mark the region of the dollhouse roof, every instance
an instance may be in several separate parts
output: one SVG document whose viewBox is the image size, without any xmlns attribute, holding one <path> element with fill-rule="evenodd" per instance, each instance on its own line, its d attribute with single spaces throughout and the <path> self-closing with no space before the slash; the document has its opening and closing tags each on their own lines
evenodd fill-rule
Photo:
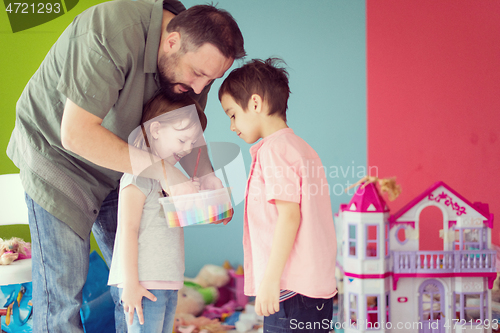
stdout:
<svg viewBox="0 0 500 333">
<path fill-rule="evenodd" d="M 356 192 L 350 201 L 346 206 L 344 210 L 347 211 L 358 212 L 375 213 L 388 212 L 389 210 L 385 202 L 374 183 L 368 183 L 363 189 L 361 184 L 357 189 Z"/>
<path fill-rule="evenodd" d="M 471 203 L 465 198 L 453 189 L 443 182 L 439 181 L 434 184 L 426 190 L 416 197 L 405 206 L 389 218 L 389 222 L 395 222 L 400 217 L 427 197 L 431 194 L 437 189 L 442 186 L 445 189 L 450 192 L 464 203 L 469 206 L 473 209 L 479 214 L 483 216 L 488 222 L 488 225 L 491 229 L 493 225 L 493 214 L 490 214 L 488 204 L 484 203 L 478 202 Z"/>
</svg>

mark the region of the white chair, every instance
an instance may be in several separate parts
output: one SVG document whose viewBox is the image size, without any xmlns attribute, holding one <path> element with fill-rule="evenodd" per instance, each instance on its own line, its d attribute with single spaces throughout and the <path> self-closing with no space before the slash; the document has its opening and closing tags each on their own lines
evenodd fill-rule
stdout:
<svg viewBox="0 0 500 333">
<path fill-rule="evenodd" d="M 19 174 L 5 174 L 0 176 L 0 226 L 6 225 L 23 224 L 28 224 L 28 210 L 24 198 L 25 194 L 21 182 Z M 30 282 L 32 280 L 31 259 L 14 260 L 10 265 L 0 265 L 0 286 Z M 0 316 L 6 311 L 0 310 Z M 0 231 L 0 238 L 3 238 Z"/>
</svg>

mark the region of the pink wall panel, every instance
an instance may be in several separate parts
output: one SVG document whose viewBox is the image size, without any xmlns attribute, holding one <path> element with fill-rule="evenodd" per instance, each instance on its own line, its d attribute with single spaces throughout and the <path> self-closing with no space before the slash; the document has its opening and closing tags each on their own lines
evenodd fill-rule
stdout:
<svg viewBox="0 0 500 333">
<path fill-rule="evenodd" d="M 494 0 L 367 0 L 368 165 L 378 167 L 378 177 L 396 176 L 403 189 L 402 196 L 389 204 L 392 214 L 435 182 L 442 180 L 469 200 L 489 203 L 491 212 L 497 214 L 492 238 L 495 244 L 500 243 L 500 1 Z"/>
</svg>

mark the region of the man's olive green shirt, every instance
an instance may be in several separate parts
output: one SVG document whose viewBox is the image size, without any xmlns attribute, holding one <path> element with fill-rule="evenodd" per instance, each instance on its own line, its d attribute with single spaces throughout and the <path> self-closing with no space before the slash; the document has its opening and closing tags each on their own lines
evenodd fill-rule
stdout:
<svg viewBox="0 0 500 333">
<path fill-rule="evenodd" d="M 62 148 L 60 132 L 62 115 L 67 98 L 87 111 L 103 119 L 102 125 L 126 142 L 131 131 L 139 125 L 143 106 L 159 88 L 156 78 L 158 49 L 160 41 L 163 14 L 162 1 L 151 2 L 120 0 L 106 2 L 89 9 L 77 16 L 52 47 L 36 72 L 26 86 L 16 106 L 16 123 L 6 152 L 19 169 L 23 185 L 28 195 L 47 211 L 68 225 L 83 239 L 88 239 L 91 228 L 99 213 L 102 202 L 111 191 L 117 188 L 121 173 L 98 166 Z M 176 14 L 185 9 L 178 0 L 164 0 L 164 8 Z M 209 86 L 199 95 L 193 95 L 204 108 Z"/>
</svg>

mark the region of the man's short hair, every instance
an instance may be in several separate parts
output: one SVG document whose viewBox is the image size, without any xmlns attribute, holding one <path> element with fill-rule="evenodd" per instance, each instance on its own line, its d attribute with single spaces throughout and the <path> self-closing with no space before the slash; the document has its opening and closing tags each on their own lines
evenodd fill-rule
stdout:
<svg viewBox="0 0 500 333">
<path fill-rule="evenodd" d="M 253 94 L 259 95 L 267 104 L 269 108 L 268 115 L 277 115 L 286 121 L 287 102 L 290 94 L 288 73 L 284 68 L 277 66 L 282 63 L 285 64 L 284 61 L 278 58 L 270 58 L 264 61 L 259 59 L 254 59 L 239 68 L 233 70 L 224 81 L 219 90 L 219 101 L 224 94 L 229 94 L 242 109 L 246 111 L 250 99 Z"/>
<path fill-rule="evenodd" d="M 236 22 L 230 13 L 224 10 L 211 5 L 196 5 L 176 15 L 167 25 L 167 32 L 180 32 L 182 43 L 182 50 L 186 51 L 193 47 L 196 49 L 205 43 L 209 43 L 215 46 L 226 58 L 239 59 L 246 55 L 244 48 L 244 42 L 242 34 Z"/>
</svg>

